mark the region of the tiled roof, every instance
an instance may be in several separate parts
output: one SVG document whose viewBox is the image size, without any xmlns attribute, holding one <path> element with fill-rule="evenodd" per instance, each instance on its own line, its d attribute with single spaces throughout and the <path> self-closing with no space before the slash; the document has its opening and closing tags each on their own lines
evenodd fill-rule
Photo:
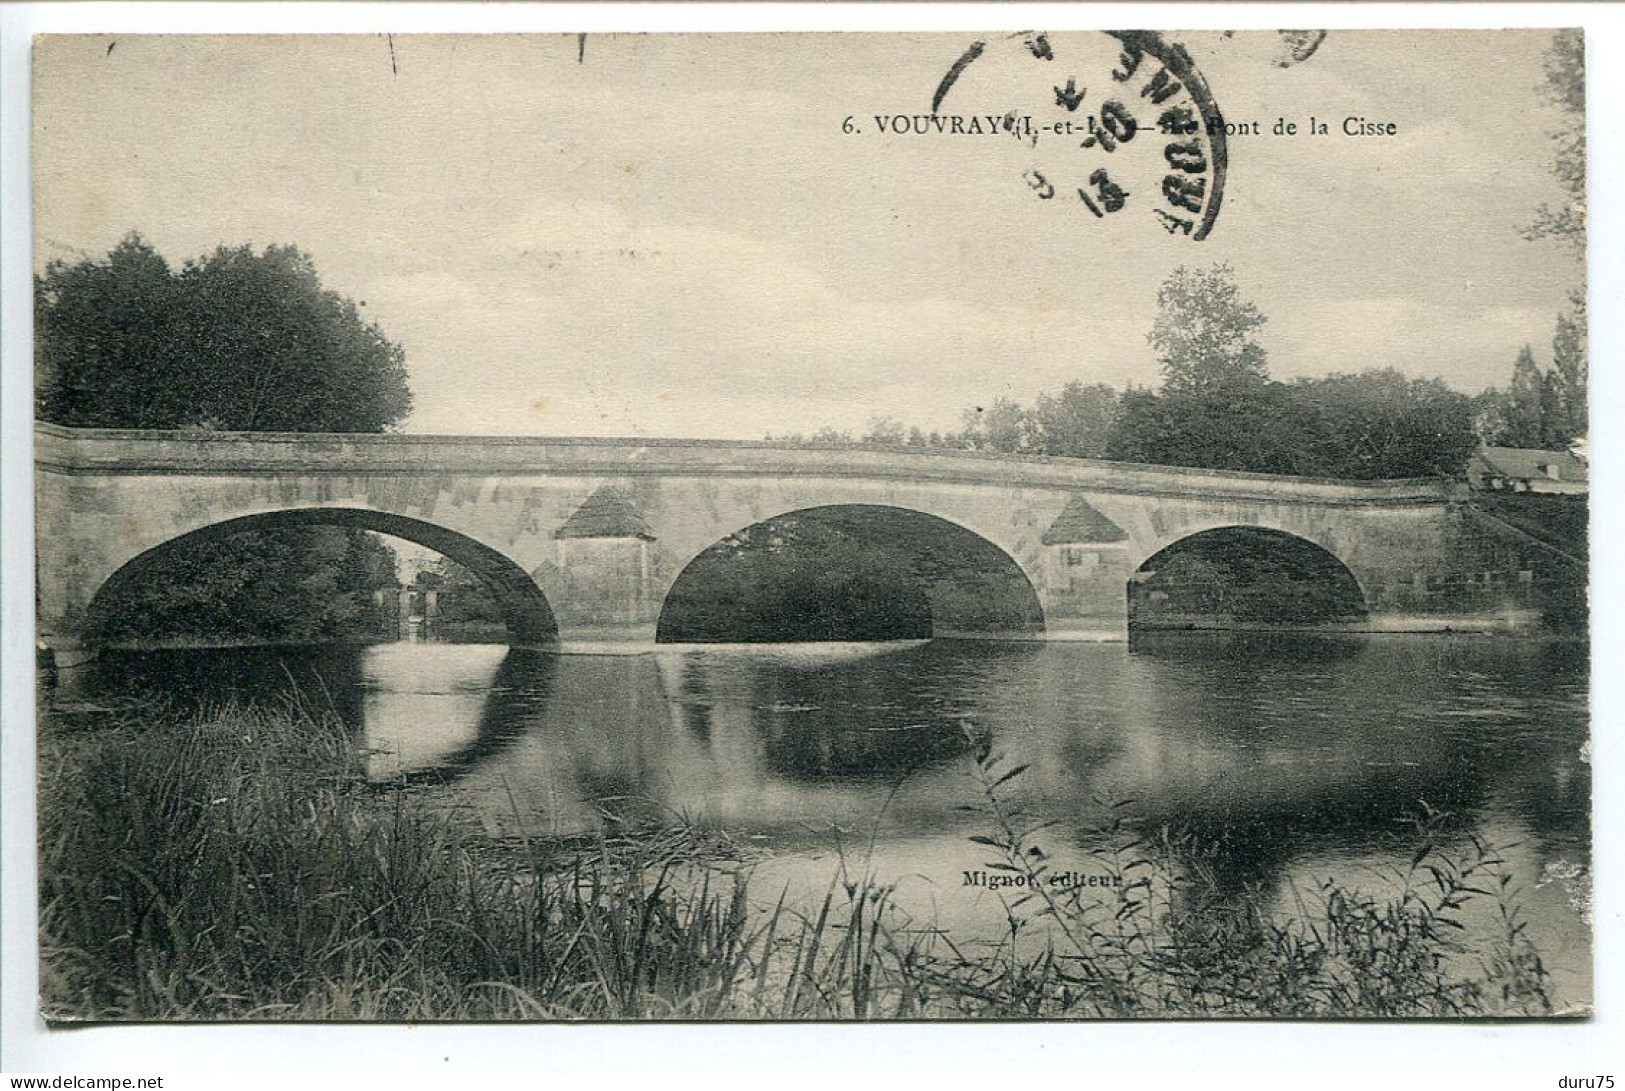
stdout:
<svg viewBox="0 0 1625 1091">
<path fill-rule="evenodd" d="M 1587 481 L 1587 468 L 1585 463 L 1566 450 L 1549 450 L 1522 448 L 1484 446 L 1478 451 L 1475 457 L 1489 473 L 1505 478 L 1522 480 L 1547 479 L 1583 483 Z M 1554 479 L 1548 470 L 1548 466 L 1556 468 L 1557 475 Z"/>
<path fill-rule="evenodd" d="M 629 498 L 623 492 L 604 485 L 591 494 L 553 535 L 558 539 L 607 538 L 638 538 L 651 541 L 655 538 L 647 523 Z"/>
<path fill-rule="evenodd" d="M 1046 545 L 1120 542 L 1127 538 L 1126 532 L 1092 506 L 1082 496 L 1073 496 L 1042 537 L 1042 543 Z"/>
</svg>

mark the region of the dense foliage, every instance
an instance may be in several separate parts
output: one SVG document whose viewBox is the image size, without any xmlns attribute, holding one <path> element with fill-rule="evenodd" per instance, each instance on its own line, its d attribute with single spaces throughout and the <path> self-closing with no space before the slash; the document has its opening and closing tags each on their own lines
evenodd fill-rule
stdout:
<svg viewBox="0 0 1625 1091">
<path fill-rule="evenodd" d="M 402 349 L 361 318 L 356 305 L 323 288 L 310 258 L 292 247 L 221 247 L 175 271 L 149 243 L 132 233 L 101 261 L 53 262 L 36 281 L 37 413 L 44 420 L 73 427 L 377 432 L 401 419 L 410 407 Z M 95 620 L 112 640 L 295 641 L 371 638 L 383 624 L 371 606 L 372 589 L 394 585 L 393 552 L 363 531 L 326 527 L 290 527 L 179 543 L 117 582 L 96 600 Z"/>
<path fill-rule="evenodd" d="M 37 411 L 41 419 L 74 427 L 286 431 L 380 431 L 404 417 L 410 407 L 403 352 L 374 325 L 363 321 L 355 304 L 322 287 L 311 259 L 293 247 L 220 248 L 175 270 L 140 235 L 131 234 L 102 261 L 53 262 L 36 281 Z"/>
<path fill-rule="evenodd" d="M 1387 369 L 1278 383 L 1260 380 L 1237 385 L 1219 397 L 1200 392 L 1126 393 L 1108 450 L 1112 458 L 1130 461 L 1361 480 L 1457 475 L 1476 445 L 1470 401 L 1438 380 L 1411 379 Z"/>
<path fill-rule="evenodd" d="M 1129 589 L 1129 615 L 1131 628 L 1182 628 L 1288 624 L 1307 625 L 1362 621 L 1366 612 L 1360 588 L 1342 565 L 1318 547 L 1286 534 L 1249 527 L 1235 527 L 1193 535 L 1151 558 Z"/>
<path fill-rule="evenodd" d="M 1553 341 L 1553 366 L 1549 371 L 1539 368 L 1531 348 L 1525 345 L 1517 356 L 1508 388 L 1491 388 L 1475 399 L 1476 428 L 1485 442 L 1492 445 L 1544 449 L 1562 449 L 1588 434 L 1587 371 L 1583 330 L 1578 312 L 1558 316 Z"/>
<path fill-rule="evenodd" d="M 352 528 L 317 526 L 270 528 L 249 533 L 179 542 L 130 572 L 98 597 L 91 621 L 98 639 L 113 643 L 233 644 L 242 642 L 283 644 L 373 640 L 393 637 L 395 629 L 389 603 L 374 602 L 374 590 L 393 591 L 397 582 L 394 550 L 374 534 Z"/>
<path fill-rule="evenodd" d="M 667 597 L 657 638 L 668 642 L 881 640 L 929 638 L 933 622 L 927 595 L 907 557 L 866 541 L 848 528 L 815 518 L 790 516 L 751 526 L 701 554 L 688 566 Z"/>
</svg>

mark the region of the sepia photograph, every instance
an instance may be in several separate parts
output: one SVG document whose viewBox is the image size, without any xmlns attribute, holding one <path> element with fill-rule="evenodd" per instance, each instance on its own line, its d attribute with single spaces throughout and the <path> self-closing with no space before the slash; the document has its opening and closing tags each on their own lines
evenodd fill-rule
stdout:
<svg viewBox="0 0 1625 1091">
<path fill-rule="evenodd" d="M 44 34 L 33 40 L 31 84 L 35 770 L 38 1014 L 47 1024 L 1187 1020 L 1584 1020 L 1594 1015 L 1585 31 L 1562 25 L 1520 29 L 1090 30 L 774 33 Z"/>
</svg>

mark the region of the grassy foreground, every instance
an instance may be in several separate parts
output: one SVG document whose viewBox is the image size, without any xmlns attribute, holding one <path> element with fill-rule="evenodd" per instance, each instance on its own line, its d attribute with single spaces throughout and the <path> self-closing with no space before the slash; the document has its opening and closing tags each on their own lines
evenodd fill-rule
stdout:
<svg viewBox="0 0 1625 1091">
<path fill-rule="evenodd" d="M 989 868 L 1021 876 L 1029 895 L 1012 897 L 1004 942 L 971 946 L 908 919 L 876 876 L 838 877 L 817 906 L 794 906 L 753 898 L 748 867 L 711 859 L 690 830 L 662 831 L 618 842 L 493 844 L 467 816 L 362 783 L 356 747 L 337 721 L 297 709 L 234 707 L 195 717 L 147 716 L 89 730 L 43 727 L 40 751 L 42 1010 L 56 1019 L 769 1019 L 1539 1015 L 1550 1012 L 1545 968 L 1527 940 L 1501 862 L 1476 844 L 1465 856 L 1435 847 L 1426 820 L 1399 894 L 1381 900 L 1330 884 L 1299 897 L 1297 913 L 1286 920 L 1166 876 L 1163 851 L 1114 826 L 1111 867 L 1123 885 L 1085 902 L 1046 885 L 1040 825 L 1001 800 L 1001 789 L 1020 774 L 984 752 L 968 784 L 986 821 Z M 1493 936 L 1471 935 L 1458 918 L 1470 898 L 1492 898 L 1503 926 Z"/>
</svg>

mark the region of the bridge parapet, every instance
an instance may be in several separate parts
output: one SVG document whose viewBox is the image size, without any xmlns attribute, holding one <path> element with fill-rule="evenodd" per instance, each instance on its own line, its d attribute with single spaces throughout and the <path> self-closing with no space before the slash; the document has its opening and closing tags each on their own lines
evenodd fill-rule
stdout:
<svg viewBox="0 0 1625 1091">
<path fill-rule="evenodd" d="M 1460 487 L 1433 479 L 1353 481 L 936 448 L 815 445 L 762 441 L 335 433 L 176 432 L 72 429 L 42 423 L 36 426 L 36 465 L 42 470 L 76 474 L 218 474 L 353 473 L 506 475 L 557 474 L 609 477 L 678 476 L 780 477 L 789 475 L 914 480 L 1001 487 L 1028 487 L 1241 500 L 1284 500 L 1306 504 L 1363 505 L 1439 504 L 1460 495 Z"/>
</svg>

